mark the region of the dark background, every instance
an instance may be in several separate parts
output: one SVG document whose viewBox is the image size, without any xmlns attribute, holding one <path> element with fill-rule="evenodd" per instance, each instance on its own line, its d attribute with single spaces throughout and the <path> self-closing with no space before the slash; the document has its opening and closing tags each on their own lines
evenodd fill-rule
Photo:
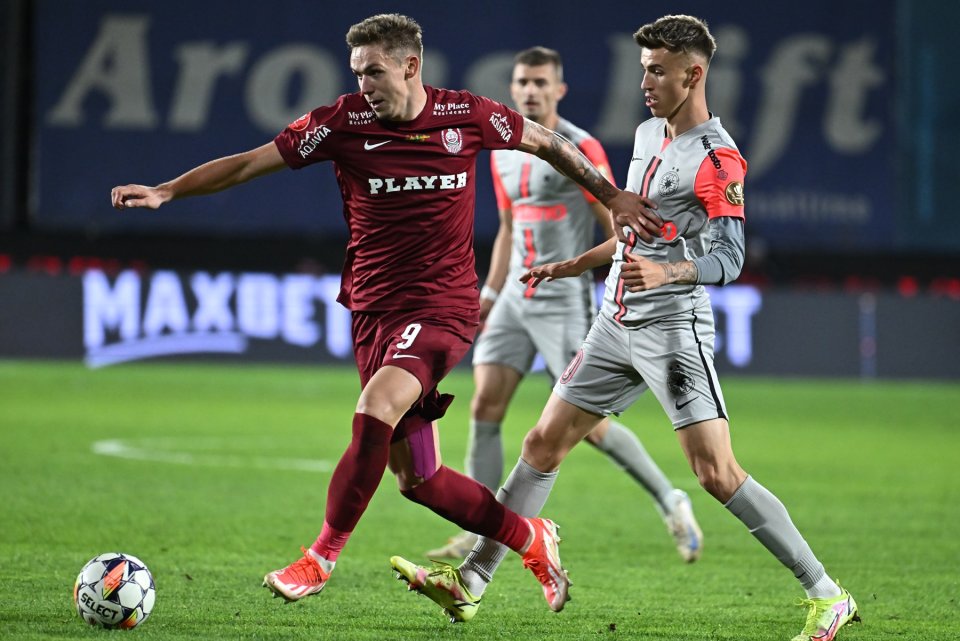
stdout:
<svg viewBox="0 0 960 641">
<path fill-rule="evenodd" d="M 213 196 L 174 202 L 157 212 L 112 210 L 109 200 L 111 186 L 132 182 L 157 184 L 210 159 L 260 146 L 302 113 L 355 89 L 343 36 L 350 25 L 377 12 L 410 13 L 424 27 L 426 83 L 468 89 L 507 102 L 512 55 L 535 43 L 559 49 L 570 92 L 560 105 L 561 114 L 594 134 L 605 146 L 619 184 L 625 180 L 635 126 L 649 116 L 641 101 L 639 51 L 630 34 L 661 14 L 631 2 L 595 1 L 449 3 L 432 0 L 414 3 L 356 1 L 349 3 L 150 0 L 4 0 L 0 28 L 0 276 L 9 278 L 0 312 L 2 354 L 13 356 L 83 354 L 77 338 L 79 276 L 94 268 L 114 277 L 125 269 L 146 275 L 170 268 L 186 279 L 195 271 L 335 275 L 341 268 L 346 232 L 338 190 L 329 165 L 282 172 Z M 734 5 L 694 0 L 670 6 L 670 11 L 701 16 L 710 24 L 720 46 L 710 69 L 708 100 L 749 161 L 746 188 L 748 261 L 739 283 L 758 287 L 765 300 L 755 332 L 754 371 L 870 376 L 876 341 L 903 366 L 881 359 L 880 375 L 950 375 L 960 346 L 960 221 L 953 199 L 960 175 L 952 161 L 960 142 L 960 85 L 951 64 L 955 56 L 951 30 L 960 20 L 960 2 L 814 1 L 777 7 L 749 0 Z M 485 153 L 478 161 L 476 226 L 478 270 L 483 275 L 498 223 Z M 23 339 L 25 329 L 61 306 L 71 349 Z M 801 334 L 816 347 L 791 355 L 769 347 Z M 52 300 L 30 300 L 31 284 Z M 789 322 L 819 329 L 796 333 Z M 58 332 L 44 320 L 45 338 Z"/>
</svg>

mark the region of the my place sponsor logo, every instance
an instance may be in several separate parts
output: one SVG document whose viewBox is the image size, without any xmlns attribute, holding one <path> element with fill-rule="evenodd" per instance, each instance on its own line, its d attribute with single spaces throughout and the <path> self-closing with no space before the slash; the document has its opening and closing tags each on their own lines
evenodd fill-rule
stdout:
<svg viewBox="0 0 960 641">
<path fill-rule="evenodd" d="M 434 116 L 465 115 L 471 113 L 471 107 L 470 103 L 461 103 L 450 102 L 446 103 L 438 103 L 434 104 L 433 113 Z"/>
<path fill-rule="evenodd" d="M 371 110 L 358 112 L 350 111 L 347 112 L 348 124 L 352 126 L 363 125 L 372 123 L 375 119 L 375 113 Z"/>
<path fill-rule="evenodd" d="M 347 358 L 351 355 L 350 314 L 335 301 L 339 290 L 339 277 L 298 274 L 280 275 L 261 273 L 181 273 L 160 270 L 147 276 L 131 270 L 121 272 L 114 280 L 101 270 L 90 270 L 83 275 L 83 327 L 86 364 L 92 367 L 178 354 L 244 354 L 252 341 L 271 341 L 305 349 L 323 346 L 335 358 Z"/>
</svg>

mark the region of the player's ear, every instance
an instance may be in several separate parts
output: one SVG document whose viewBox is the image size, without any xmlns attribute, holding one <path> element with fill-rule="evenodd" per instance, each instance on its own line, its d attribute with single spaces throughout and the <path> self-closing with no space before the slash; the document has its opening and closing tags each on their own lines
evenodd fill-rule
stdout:
<svg viewBox="0 0 960 641">
<path fill-rule="evenodd" d="M 418 56 L 410 55 L 405 60 L 404 75 L 404 79 L 407 80 L 411 79 L 417 76 L 420 70 L 421 62 Z"/>
<path fill-rule="evenodd" d="M 700 64 L 694 63 L 687 71 L 687 76 L 684 85 L 687 88 L 691 88 L 702 82 L 705 72 L 704 67 Z"/>
<path fill-rule="evenodd" d="M 568 90 L 568 85 L 562 81 L 558 86 L 557 99 L 560 100 L 565 96 Z"/>
</svg>

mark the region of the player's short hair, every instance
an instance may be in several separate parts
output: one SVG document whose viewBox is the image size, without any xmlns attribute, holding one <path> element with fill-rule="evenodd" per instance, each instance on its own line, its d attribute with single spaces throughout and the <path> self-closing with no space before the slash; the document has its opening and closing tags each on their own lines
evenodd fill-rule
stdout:
<svg viewBox="0 0 960 641">
<path fill-rule="evenodd" d="M 633 36 L 639 46 L 649 49 L 665 48 L 672 52 L 697 53 L 705 57 L 708 64 L 716 50 L 716 41 L 710 32 L 706 21 L 689 15 L 667 15 L 639 28 Z"/>
<path fill-rule="evenodd" d="M 514 58 L 514 66 L 521 64 L 529 66 L 534 66 L 553 65 L 556 70 L 558 79 L 562 81 L 563 77 L 563 66 L 560 54 L 555 50 L 541 46 L 535 46 L 519 52 Z"/>
<path fill-rule="evenodd" d="M 398 60 L 402 60 L 405 55 L 413 54 L 423 58 L 422 31 L 420 25 L 413 19 L 404 15 L 395 13 L 374 15 L 350 27 L 346 35 L 346 43 L 351 50 L 357 47 L 371 45 L 380 45 L 386 54 Z"/>
</svg>

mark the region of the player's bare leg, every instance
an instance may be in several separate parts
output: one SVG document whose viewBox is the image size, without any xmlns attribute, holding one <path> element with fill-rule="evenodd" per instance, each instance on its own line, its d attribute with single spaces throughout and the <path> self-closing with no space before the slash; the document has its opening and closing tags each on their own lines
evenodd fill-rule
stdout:
<svg viewBox="0 0 960 641">
<path fill-rule="evenodd" d="M 792 571 L 806 592 L 809 615 L 803 631 L 795 640 L 832 640 L 841 626 L 851 620 L 858 621 L 857 609 L 852 597 L 825 573 L 824 568 L 791 520 L 783 504 L 770 492 L 746 473 L 737 462 L 733 453 L 727 421 L 721 418 L 695 424 L 676 430 L 685 454 L 702 487 L 706 490 L 742 521 L 756 538 L 785 566 Z"/>
</svg>

